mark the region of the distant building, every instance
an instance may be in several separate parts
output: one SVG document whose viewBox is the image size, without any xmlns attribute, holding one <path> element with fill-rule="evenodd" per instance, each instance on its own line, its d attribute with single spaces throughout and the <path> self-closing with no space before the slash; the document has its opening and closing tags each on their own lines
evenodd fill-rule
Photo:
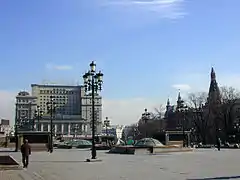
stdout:
<svg viewBox="0 0 240 180">
<path fill-rule="evenodd" d="M 166 130 L 181 130 L 182 128 L 182 117 L 181 119 L 177 113 L 176 114 L 177 109 L 183 105 L 184 101 L 182 99 L 181 94 L 179 91 L 176 103 L 176 105 L 172 105 L 171 106 L 170 101 L 168 98 L 167 102 L 165 114 L 166 124 Z"/>
<path fill-rule="evenodd" d="M 91 94 L 86 95 L 85 92 L 83 96 L 81 96 L 81 115 L 83 119 L 86 124 L 85 131 L 88 135 L 91 135 L 92 119 L 92 101 Z M 102 97 L 98 95 L 95 95 L 95 101 L 94 107 L 95 105 L 95 111 L 94 116 L 95 114 L 96 130 L 96 134 L 100 135 L 102 131 Z"/>
<path fill-rule="evenodd" d="M 107 128 L 103 128 L 102 130 L 102 134 L 105 135 L 109 135 L 114 136 L 118 139 L 121 139 L 122 137 L 123 132 L 124 128 L 124 126 L 120 125 L 111 125 L 111 126 L 106 129 Z"/>
<path fill-rule="evenodd" d="M 81 119 L 81 95 L 84 93 L 80 91 L 83 90 L 82 86 L 75 86 L 55 85 L 45 85 L 33 84 L 31 85 L 32 89 L 32 95 L 36 97 L 37 97 L 37 104 L 46 115 L 47 111 L 47 102 L 50 102 L 51 98 L 49 97 L 53 96 L 54 98 L 54 103 L 56 103 L 57 109 L 56 114 L 67 115 L 74 115 L 79 116 L 79 119 Z"/>
<path fill-rule="evenodd" d="M 178 112 L 177 114 L 175 110 L 179 110 L 177 109 L 182 106 L 184 102 L 181 97 L 180 93 L 178 94 L 177 105 L 175 106 L 171 106 L 169 100 L 167 102 L 165 117 L 167 123 L 166 130 L 182 130 L 183 128 L 183 124 L 184 122 L 184 128 L 185 130 L 189 130 L 191 128 L 195 128 L 199 131 L 205 132 L 201 134 L 201 140 L 205 143 L 214 143 L 216 142 L 216 138 L 221 137 L 225 138 L 226 140 L 226 133 L 223 132 L 227 132 L 226 125 L 226 124 L 230 123 L 229 127 L 231 128 L 231 124 L 233 124 L 233 122 L 229 123 L 229 119 L 234 116 L 230 116 L 230 118 L 226 116 L 224 122 L 221 114 L 221 110 L 219 110 L 223 105 L 221 101 L 221 97 L 220 92 L 216 78 L 216 74 L 213 68 L 211 69 L 210 78 L 210 83 L 207 102 L 206 103 L 201 105 L 202 111 L 202 115 L 205 120 L 194 122 L 193 118 L 189 119 L 190 118 L 185 118 L 183 122 L 183 118 Z M 199 116 L 199 112 L 195 112 L 195 117 Z M 229 107 L 234 107 L 233 105 Z M 232 110 L 230 108 L 229 112 Z M 225 114 L 227 115 L 230 113 Z M 234 102 L 237 103 L 237 101 Z"/>
<path fill-rule="evenodd" d="M 16 98 L 16 119 L 23 119 L 23 117 L 27 117 L 27 121 L 29 124 L 34 123 L 35 129 L 37 120 L 33 117 L 38 106 L 43 113 L 43 117 L 40 120 L 40 131 L 50 131 L 50 115 L 48 112 L 47 102 L 50 102 L 52 96 L 54 102 L 56 105 L 56 112 L 53 118 L 53 125 L 54 133 L 68 136 L 81 135 L 91 135 L 91 121 L 92 117 L 91 96 L 87 95 L 84 90 L 84 86 L 75 86 L 61 85 L 49 84 L 45 85 L 39 84 L 31 84 L 32 92 L 32 96 L 27 92 L 20 92 Z M 96 134 L 101 134 L 102 126 L 102 98 L 99 96 L 95 96 L 95 118 L 97 123 Z"/>
<path fill-rule="evenodd" d="M 2 135 L 6 136 L 7 134 L 8 136 L 11 130 L 10 121 L 5 119 L 1 119 L 0 127 L 0 131 Z"/>
<path fill-rule="evenodd" d="M 25 91 L 20 91 L 16 97 L 15 112 L 15 124 L 18 124 L 19 128 L 19 130 L 30 130 L 33 128 L 34 124 L 34 112 L 37 106 L 37 97 L 35 96 L 31 96 L 30 93 L 29 93 Z"/>
</svg>

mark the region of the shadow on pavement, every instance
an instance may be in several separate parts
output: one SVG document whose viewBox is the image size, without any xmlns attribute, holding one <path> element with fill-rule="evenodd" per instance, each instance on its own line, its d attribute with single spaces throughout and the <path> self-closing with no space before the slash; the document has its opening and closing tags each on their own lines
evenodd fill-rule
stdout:
<svg viewBox="0 0 240 180">
<path fill-rule="evenodd" d="M 15 149 L 11 148 L 0 148 L 0 153 L 8 153 L 15 152 Z"/>
<path fill-rule="evenodd" d="M 186 180 L 220 180 L 233 179 L 240 179 L 240 176 L 228 176 L 224 177 L 219 177 L 205 178 L 189 179 Z"/>
<path fill-rule="evenodd" d="M 87 161 L 85 160 L 86 161 L 83 160 L 79 161 L 32 161 L 30 162 L 39 163 L 82 163 Z"/>
<path fill-rule="evenodd" d="M 0 151 L 0 153 L 12 153 L 16 151 L 13 150 L 3 150 L 5 151 Z"/>
</svg>

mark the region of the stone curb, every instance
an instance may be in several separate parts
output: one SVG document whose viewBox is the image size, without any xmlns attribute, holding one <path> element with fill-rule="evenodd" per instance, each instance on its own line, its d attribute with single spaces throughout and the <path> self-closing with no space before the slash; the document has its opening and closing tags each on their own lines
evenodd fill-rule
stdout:
<svg viewBox="0 0 240 180">
<path fill-rule="evenodd" d="M 192 152 L 195 150 L 191 149 L 183 149 L 179 150 L 175 150 L 163 151 L 154 152 L 152 153 L 153 155 L 156 154 L 169 153 L 183 152 Z"/>
<path fill-rule="evenodd" d="M 0 170 L 20 170 L 24 169 L 21 167 L 19 162 L 14 158 L 10 155 L 5 155 L 8 156 L 17 164 L 15 165 L 0 165 Z"/>
</svg>

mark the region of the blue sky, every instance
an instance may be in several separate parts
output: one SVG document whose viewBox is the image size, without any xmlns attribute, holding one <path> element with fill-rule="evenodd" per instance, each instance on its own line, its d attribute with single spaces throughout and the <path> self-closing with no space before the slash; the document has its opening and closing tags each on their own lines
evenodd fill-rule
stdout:
<svg viewBox="0 0 240 180">
<path fill-rule="evenodd" d="M 220 84 L 239 87 L 238 83 L 240 79 L 239 67 L 240 27 L 239 19 L 240 15 L 239 9 L 240 5 L 240 0 L 134 0 L 43 0 L 39 1 L 25 0 L 18 1 L 10 0 L 2 0 L 0 7 L 0 57 L 1 61 L 0 72 L 0 90 L 4 95 L 0 96 L 6 103 L 11 101 L 6 94 L 11 94 L 23 89 L 28 89 L 31 83 L 53 82 L 66 83 L 82 82 L 82 74 L 88 69 L 88 65 L 91 60 L 96 60 L 97 66 L 104 74 L 104 87 L 103 96 L 107 101 L 104 114 L 116 119 L 116 123 L 135 121 L 134 117 L 138 116 L 145 106 L 153 106 L 164 103 L 169 95 L 174 101 L 179 87 L 183 91 L 205 91 L 209 84 L 209 76 L 211 65 L 215 68 Z M 116 105 L 115 111 L 111 109 L 113 104 Z M 129 110 L 130 106 L 136 109 Z"/>
</svg>

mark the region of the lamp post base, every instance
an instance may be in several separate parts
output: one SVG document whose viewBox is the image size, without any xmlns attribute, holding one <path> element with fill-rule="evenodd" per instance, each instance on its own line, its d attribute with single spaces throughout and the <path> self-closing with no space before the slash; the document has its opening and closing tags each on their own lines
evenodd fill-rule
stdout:
<svg viewBox="0 0 240 180">
<path fill-rule="evenodd" d="M 85 163 L 86 162 L 102 162 L 102 160 L 100 159 L 86 159 Z"/>
<path fill-rule="evenodd" d="M 92 156 L 91 160 L 92 159 L 97 159 L 96 154 L 96 150 L 92 150 L 92 154 L 91 152 Z"/>
</svg>

